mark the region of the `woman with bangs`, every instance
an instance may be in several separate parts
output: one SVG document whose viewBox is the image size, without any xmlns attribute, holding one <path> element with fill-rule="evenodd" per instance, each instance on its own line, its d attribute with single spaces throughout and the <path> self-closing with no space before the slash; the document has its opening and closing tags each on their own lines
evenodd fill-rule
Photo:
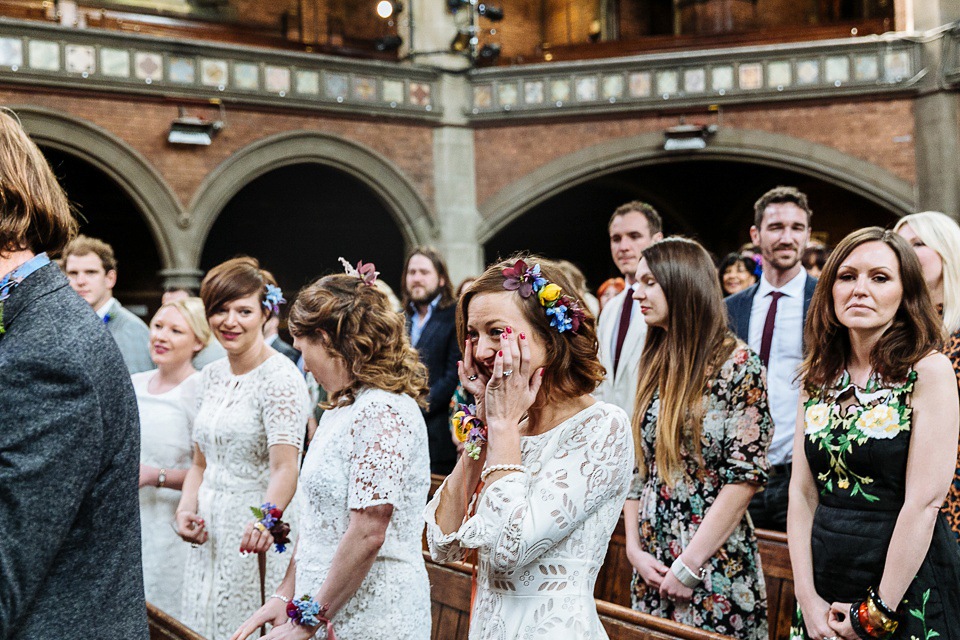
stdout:
<svg viewBox="0 0 960 640">
<path fill-rule="evenodd" d="M 427 429 L 421 410 L 428 400 L 427 371 L 405 334 L 403 315 L 395 313 L 387 297 L 375 286 L 372 264 L 324 278 L 302 289 L 288 317 L 296 348 L 302 352 L 305 366 L 330 397 L 301 469 L 300 535 L 285 578 L 271 598 L 232 635 L 233 640 L 245 639 L 265 623 L 275 625 L 266 638 L 290 640 L 323 639 L 336 635 L 346 639 L 377 638 L 428 640 L 431 636 L 431 610 L 429 584 L 422 554 L 422 510 L 431 483 Z"/>
<path fill-rule="evenodd" d="M 768 476 L 767 450 L 774 430 L 767 403 L 763 368 L 757 355 L 729 331 L 720 286 L 711 258 L 701 244 L 682 238 L 667 238 L 648 247 L 639 261 L 635 294 L 648 327 L 637 394 L 634 433 L 638 468 L 624 509 L 627 556 L 633 566 L 632 605 L 636 610 L 707 630 L 747 640 L 766 640 L 768 636 L 766 593 L 753 526 L 745 511 L 752 497 Z"/>
<path fill-rule="evenodd" d="M 938 310 L 942 319 L 947 338 L 942 352 L 950 359 L 960 386 L 960 228 L 954 220 L 942 213 L 929 211 L 905 216 L 898 221 L 893 229 L 912 246 L 917 254 L 933 303 Z M 949 524 L 960 543 L 960 449 L 958 449 L 958 464 L 944 509 Z"/>
<path fill-rule="evenodd" d="M 936 351 L 942 343 L 942 323 L 931 301 L 920 260 L 904 238 L 891 231 L 872 226 L 852 233 L 841 241 L 826 262 L 811 303 L 805 334 L 808 353 L 801 369 L 804 389 L 798 411 L 788 514 L 788 536 L 799 611 L 790 638 L 815 640 L 832 639 L 960 639 L 960 551 L 940 509 L 955 471 L 960 412 L 955 374 L 948 359 Z"/>
<path fill-rule="evenodd" d="M 194 446 L 193 463 L 183 483 L 182 495 L 175 515 L 179 536 L 193 545 L 188 555 L 182 594 L 182 622 L 210 640 L 223 640 L 230 637 L 249 611 L 263 605 L 264 595 L 279 585 L 287 565 L 286 556 L 268 552 L 275 543 L 277 551 L 284 550 L 283 524 L 296 535 L 294 513 L 283 515 L 296 492 L 299 455 L 305 426 L 308 397 L 305 382 L 296 365 L 265 343 L 262 328 L 284 300 L 274 280 L 253 258 L 233 258 L 211 269 L 203 280 L 200 293 L 213 334 L 228 354 L 203 369 L 193 435 Z"/>
<path fill-rule="evenodd" d="M 605 373 L 597 358 L 595 320 L 574 296 L 572 285 L 554 263 L 532 256 L 499 263 L 488 268 L 459 299 L 456 324 L 465 355 L 458 367 L 461 383 L 477 400 L 476 407 L 462 407 L 454 423 L 467 441 L 463 455 L 425 510 L 426 535 L 432 557 L 439 562 L 458 560 L 475 549 L 478 553 L 477 590 L 471 614 L 469 640 L 534 637 L 547 631 L 564 638 L 606 638 L 593 597 L 595 580 L 623 504 L 634 463 L 628 418 L 621 408 L 595 400 L 591 395 Z"/>
</svg>

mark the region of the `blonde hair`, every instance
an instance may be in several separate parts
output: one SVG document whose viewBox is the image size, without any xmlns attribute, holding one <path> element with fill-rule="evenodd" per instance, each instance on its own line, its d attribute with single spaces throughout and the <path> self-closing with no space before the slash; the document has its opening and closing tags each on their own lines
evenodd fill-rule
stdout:
<svg viewBox="0 0 960 640">
<path fill-rule="evenodd" d="M 960 329 L 960 226 L 950 217 L 940 212 L 926 211 L 905 216 L 899 220 L 893 230 L 898 231 L 907 224 L 924 243 L 935 251 L 941 258 L 943 265 L 943 324 L 948 334 L 952 334 Z"/>
<path fill-rule="evenodd" d="M 162 310 L 169 307 L 179 311 L 199 342 L 205 347 L 209 344 L 212 337 L 212 332 L 208 323 L 203 302 L 199 297 L 189 297 L 187 298 L 165 303 L 161 305 L 154 317 Z"/>
</svg>

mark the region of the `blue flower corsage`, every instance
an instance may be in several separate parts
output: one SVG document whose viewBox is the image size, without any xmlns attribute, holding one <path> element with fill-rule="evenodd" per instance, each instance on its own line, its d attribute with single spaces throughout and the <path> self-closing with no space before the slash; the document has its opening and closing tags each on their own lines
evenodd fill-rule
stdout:
<svg viewBox="0 0 960 640">
<path fill-rule="evenodd" d="M 266 286 L 266 291 L 265 298 L 262 304 L 266 309 L 271 310 L 276 314 L 279 314 L 279 305 L 287 302 L 283 296 L 282 291 L 279 287 L 268 283 Z"/>
</svg>

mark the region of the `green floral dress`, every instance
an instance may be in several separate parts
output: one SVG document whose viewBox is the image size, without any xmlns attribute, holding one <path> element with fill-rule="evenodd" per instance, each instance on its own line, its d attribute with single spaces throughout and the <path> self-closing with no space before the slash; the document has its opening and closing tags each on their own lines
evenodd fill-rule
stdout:
<svg viewBox="0 0 960 640">
<path fill-rule="evenodd" d="M 656 425 L 660 405 L 659 394 L 655 395 L 640 427 L 641 446 L 648 471 L 645 479 L 636 473 L 628 499 L 639 500 L 639 527 L 641 548 L 669 567 L 692 539 L 707 512 L 725 485 L 745 482 L 763 484 L 768 476 L 767 450 L 773 433 L 773 424 L 769 413 L 764 375 L 759 357 L 740 341 L 714 378 L 708 381 L 701 437 L 703 466 L 689 455 L 684 456 L 687 475 L 671 488 L 662 480 L 654 457 Z M 745 640 L 768 640 L 766 590 L 753 526 L 745 513 L 742 520 L 717 553 L 705 564 L 706 578 L 695 589 L 689 606 L 678 606 L 672 601 L 661 599 L 656 589 L 647 587 L 635 570 L 631 585 L 632 607 L 638 611 Z"/>
<path fill-rule="evenodd" d="M 880 584 L 888 547 L 905 496 L 907 459 L 911 437 L 912 411 L 909 401 L 918 374 L 911 370 L 905 380 L 885 381 L 874 375 L 863 390 L 852 383 L 847 372 L 826 395 L 812 394 L 804 409 L 804 451 L 820 495 L 810 539 L 816 592 L 829 602 L 855 602 L 864 599 L 868 586 Z M 938 517 L 929 551 L 898 610 L 905 616 L 894 638 L 906 640 L 960 640 L 960 551 L 942 513 Z M 807 639 L 799 608 L 791 632 L 791 640 Z"/>
</svg>

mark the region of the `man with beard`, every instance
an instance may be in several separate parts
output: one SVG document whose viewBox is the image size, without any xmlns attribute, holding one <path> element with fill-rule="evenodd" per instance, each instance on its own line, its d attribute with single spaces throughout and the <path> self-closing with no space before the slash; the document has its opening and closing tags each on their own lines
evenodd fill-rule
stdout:
<svg viewBox="0 0 960 640">
<path fill-rule="evenodd" d="M 750 228 L 751 239 L 760 249 L 763 261 L 763 274 L 758 283 L 726 299 L 732 329 L 758 353 L 767 371 L 767 385 L 770 409 L 775 425 L 774 435 L 769 449 L 770 475 L 766 487 L 755 494 L 749 508 L 755 527 L 785 531 L 791 460 L 799 395 L 798 368 L 802 361 L 804 323 L 817 279 L 808 276 L 800 261 L 810 236 L 810 220 L 812 213 L 805 194 L 793 187 L 778 186 L 764 194 L 755 204 L 755 224 Z"/>
<path fill-rule="evenodd" d="M 431 472 L 445 475 L 451 472 L 456 462 L 457 453 L 449 427 L 449 409 L 452 396 L 458 382 L 457 363 L 461 356 L 455 324 L 456 309 L 452 286 L 444 260 L 436 250 L 428 247 L 417 247 L 408 257 L 405 264 L 402 294 L 406 320 L 407 333 L 429 373 L 428 407 L 423 411 L 428 430 L 431 467 Z"/>
</svg>

